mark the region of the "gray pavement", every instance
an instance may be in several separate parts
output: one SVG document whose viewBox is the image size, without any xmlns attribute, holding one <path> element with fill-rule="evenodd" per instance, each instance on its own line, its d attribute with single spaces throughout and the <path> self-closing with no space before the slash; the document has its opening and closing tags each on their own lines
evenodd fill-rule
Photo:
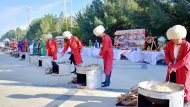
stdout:
<svg viewBox="0 0 190 107">
<path fill-rule="evenodd" d="M 152 65 L 144 63 L 132 63 L 127 60 L 114 60 L 111 81 L 111 86 L 104 88 L 100 88 L 95 90 L 85 89 L 77 89 L 75 84 L 67 84 L 75 75 L 65 76 L 54 76 L 45 74 L 45 69 L 37 67 L 37 65 L 31 64 L 27 61 L 21 61 L 6 54 L 0 54 L 0 106 L 3 107 L 98 107 L 96 106 L 103 107 L 115 107 L 116 102 L 116 98 L 121 94 L 127 92 L 131 87 L 136 86 L 139 82 L 147 80 L 155 80 L 164 81 L 166 73 L 167 65 Z M 97 60 L 97 58 L 87 57 L 83 56 L 84 64 L 97 63 L 101 64 L 104 62 L 101 60 Z M 63 57 L 67 60 L 68 55 Z"/>
</svg>

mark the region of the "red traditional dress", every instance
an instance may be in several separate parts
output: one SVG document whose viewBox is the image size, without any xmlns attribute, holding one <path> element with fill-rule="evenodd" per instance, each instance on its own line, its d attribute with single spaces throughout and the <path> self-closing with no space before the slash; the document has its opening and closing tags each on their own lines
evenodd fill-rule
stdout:
<svg viewBox="0 0 190 107">
<path fill-rule="evenodd" d="M 12 43 L 12 47 L 13 49 L 17 49 L 17 45 L 18 45 L 16 41 L 13 41 Z"/>
<path fill-rule="evenodd" d="M 22 42 L 23 45 L 22 52 L 28 52 L 28 43 L 26 39 L 25 38 Z"/>
<path fill-rule="evenodd" d="M 107 35 L 103 35 L 102 38 L 102 49 L 99 54 L 99 55 L 103 57 L 104 61 L 104 73 L 107 75 L 109 75 L 111 70 L 112 70 L 113 56 L 113 51 L 111 38 Z"/>
<path fill-rule="evenodd" d="M 71 49 L 71 51 L 74 56 L 75 65 L 76 64 L 81 64 L 82 63 L 82 59 L 81 54 L 82 46 L 80 41 L 76 36 L 72 36 L 71 38 L 66 41 L 68 42 L 66 42 L 63 50 L 62 53 L 65 53 L 67 50 L 69 46 Z"/>
<path fill-rule="evenodd" d="M 57 52 L 58 48 L 56 40 L 52 39 L 49 39 L 46 43 L 46 48 L 47 54 L 48 56 L 52 56 L 53 58 L 53 60 L 57 60 Z"/>
<path fill-rule="evenodd" d="M 172 71 L 176 71 L 176 83 L 179 84 L 183 84 L 185 88 L 185 92 L 186 94 L 185 99 L 184 97 L 185 102 L 190 101 L 190 43 L 189 43 L 185 41 L 183 41 L 179 50 L 179 52 L 176 59 L 176 63 L 172 65 L 171 66 Z M 172 63 L 173 63 L 175 58 L 174 57 L 174 45 L 173 41 L 169 41 L 166 45 L 165 55 L 166 61 L 167 64 Z M 169 79 L 169 72 L 168 70 L 166 77 L 166 81 L 170 80 Z"/>
<path fill-rule="evenodd" d="M 12 40 L 9 44 L 10 47 L 13 48 L 13 43 Z"/>
</svg>

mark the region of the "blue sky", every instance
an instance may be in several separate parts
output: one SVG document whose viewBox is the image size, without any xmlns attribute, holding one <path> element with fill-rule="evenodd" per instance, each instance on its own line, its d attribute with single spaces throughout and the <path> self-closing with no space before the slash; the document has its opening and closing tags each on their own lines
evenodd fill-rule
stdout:
<svg viewBox="0 0 190 107">
<path fill-rule="evenodd" d="M 63 10 L 64 9 L 63 0 L 1 0 L 0 7 L 0 36 L 4 34 L 7 31 L 11 29 L 16 29 L 14 28 L 19 27 L 23 29 L 26 29 L 28 25 L 29 21 L 29 15 L 31 20 L 34 19 L 42 17 L 46 14 L 50 13 L 58 16 Z M 91 3 L 93 1 L 91 0 L 72 0 L 73 2 L 73 15 L 80 10 L 84 8 L 85 8 L 86 5 Z M 67 7 L 66 15 L 70 15 L 70 0 L 66 0 L 66 9 Z"/>
</svg>

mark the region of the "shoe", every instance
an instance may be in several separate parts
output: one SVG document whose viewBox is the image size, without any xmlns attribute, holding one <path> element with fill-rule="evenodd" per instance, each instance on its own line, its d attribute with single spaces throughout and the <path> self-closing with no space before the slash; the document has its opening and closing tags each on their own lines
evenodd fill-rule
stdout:
<svg viewBox="0 0 190 107">
<path fill-rule="evenodd" d="M 76 71 L 72 71 L 71 73 L 75 73 L 76 75 Z"/>
<path fill-rule="evenodd" d="M 105 84 L 105 82 L 102 82 L 102 84 Z M 109 84 L 110 84 L 110 83 L 109 82 Z"/>
<path fill-rule="evenodd" d="M 108 87 L 109 85 L 110 84 L 106 84 L 102 85 L 102 87 Z"/>
<path fill-rule="evenodd" d="M 105 82 L 102 82 L 102 84 L 105 84 Z"/>
</svg>

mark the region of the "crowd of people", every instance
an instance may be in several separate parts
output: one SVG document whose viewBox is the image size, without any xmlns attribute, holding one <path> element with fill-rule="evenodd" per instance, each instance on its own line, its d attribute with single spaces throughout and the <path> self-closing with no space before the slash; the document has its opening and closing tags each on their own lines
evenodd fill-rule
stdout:
<svg viewBox="0 0 190 107">
<path fill-rule="evenodd" d="M 168 71 L 166 77 L 166 81 L 174 82 L 175 83 L 184 85 L 184 88 L 186 96 L 184 98 L 185 104 L 189 106 L 190 98 L 190 47 L 190 43 L 186 42 L 185 40 L 187 33 L 187 31 L 185 27 L 181 25 L 176 25 L 170 28 L 169 28 L 166 34 L 169 41 L 166 45 L 165 54 L 166 63 L 168 64 Z M 102 44 L 101 49 L 99 55 L 99 57 L 103 58 L 104 64 L 105 81 L 103 82 L 102 83 L 102 87 L 106 87 L 110 85 L 110 80 L 112 72 L 113 56 L 113 50 L 112 41 L 110 37 L 110 36 L 105 33 L 105 29 L 102 25 L 98 25 L 93 31 L 94 35 L 95 35 L 102 38 Z M 81 52 L 84 45 L 83 41 L 81 41 L 74 35 L 70 32 L 66 30 L 63 34 L 64 38 L 65 36 L 66 41 L 64 41 L 64 47 L 62 51 L 62 55 L 65 55 L 66 52 L 69 47 L 71 48 L 71 54 L 70 58 L 69 58 L 74 65 L 77 66 L 83 63 L 84 60 L 82 59 Z M 58 47 L 57 43 L 55 39 L 53 39 L 51 34 L 50 34 L 46 36 L 47 40 L 46 42 L 44 39 L 36 39 L 33 41 L 33 45 L 29 49 L 29 50 L 33 50 L 31 54 L 34 55 L 50 56 L 54 59 L 52 60 L 57 60 L 57 55 Z M 17 43 L 16 41 L 11 41 L 9 44 L 11 48 L 16 49 L 21 52 L 28 52 L 28 43 L 27 39 L 23 39 Z M 88 45 L 90 47 L 94 47 L 99 48 L 100 46 L 99 42 L 95 39 L 94 45 L 90 39 Z M 81 74 L 77 74 L 78 78 L 80 79 Z M 76 73 L 76 67 L 75 70 L 73 73 Z"/>
<path fill-rule="evenodd" d="M 9 44 L 11 48 L 17 50 L 22 53 L 26 53 L 29 52 L 30 54 L 31 55 L 48 56 L 52 57 L 52 60 L 57 60 L 58 45 L 56 39 L 53 38 L 51 33 L 45 36 L 45 38 L 35 39 L 34 39 L 30 45 L 28 41 L 26 38 L 22 40 L 17 43 L 16 41 L 11 41 Z M 93 31 L 95 35 L 102 38 L 102 45 L 101 50 L 99 54 L 99 57 L 102 57 L 104 60 L 104 72 L 106 76 L 106 77 L 105 81 L 101 84 L 103 84 L 102 87 L 106 87 L 110 85 L 110 81 L 111 73 L 113 58 L 113 51 L 111 38 L 106 34 L 103 32 L 105 32 L 105 28 L 102 25 L 95 27 L 94 31 Z M 67 50 L 70 46 L 71 51 L 71 55 L 69 59 L 71 60 L 71 64 L 72 63 L 76 66 L 81 65 L 83 62 L 83 60 L 81 54 L 83 46 L 85 45 L 83 41 L 79 40 L 77 36 L 73 35 L 72 34 L 71 32 L 67 31 L 66 31 L 61 35 L 66 39 L 62 40 L 64 41 L 63 45 L 62 56 L 66 53 Z M 93 44 L 92 40 L 89 40 L 88 44 L 85 46 L 91 47 L 100 48 L 100 44 L 96 39 Z M 78 81 L 80 84 L 80 79 L 81 79 L 83 75 L 77 73 L 76 71 L 76 67 L 75 66 L 75 70 L 71 73 L 76 73 L 77 75 Z"/>
</svg>

